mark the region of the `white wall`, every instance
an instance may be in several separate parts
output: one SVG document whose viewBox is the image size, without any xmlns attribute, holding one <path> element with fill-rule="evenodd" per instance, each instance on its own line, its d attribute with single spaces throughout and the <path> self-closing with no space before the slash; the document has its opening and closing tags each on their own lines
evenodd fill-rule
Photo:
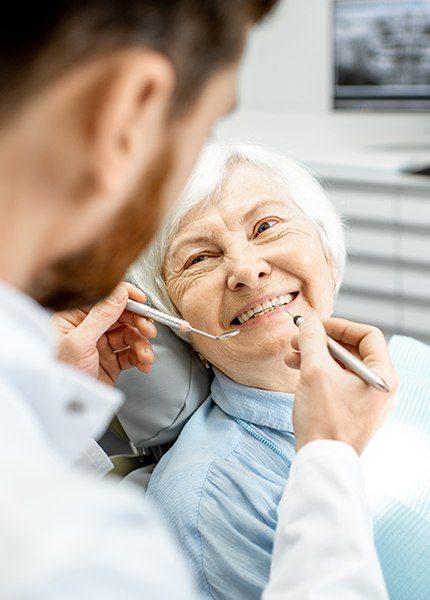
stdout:
<svg viewBox="0 0 430 600">
<path fill-rule="evenodd" d="M 430 161 L 430 121 L 428 113 L 393 113 L 350 111 L 332 111 L 332 18 L 333 0 L 281 0 L 280 5 L 264 23 L 253 30 L 243 63 L 239 88 L 239 111 L 216 128 L 216 136 L 222 138 L 239 138 L 266 144 L 300 159 L 324 160 L 333 160 L 357 164 L 364 158 L 365 164 L 369 163 L 395 170 L 409 164 L 421 165 Z"/>
<path fill-rule="evenodd" d="M 282 0 L 274 14 L 252 32 L 244 63 L 240 86 L 240 96 L 241 108 L 245 110 L 310 111 L 327 111 L 331 103 L 331 39 L 330 28 L 331 0 Z"/>
</svg>

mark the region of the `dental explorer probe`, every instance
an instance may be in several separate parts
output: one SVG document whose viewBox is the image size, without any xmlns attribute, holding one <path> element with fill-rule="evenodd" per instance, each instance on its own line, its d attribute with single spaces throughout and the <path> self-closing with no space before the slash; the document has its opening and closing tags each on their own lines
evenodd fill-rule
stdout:
<svg viewBox="0 0 430 600">
<path fill-rule="evenodd" d="M 346 349 L 331 337 L 327 335 L 327 345 L 331 356 L 337 360 L 348 369 L 353 372 L 361 378 L 367 383 L 380 391 L 390 392 L 390 389 L 386 382 L 363 362 Z M 295 315 L 285 309 L 284 309 L 293 319 L 294 324 L 298 327 L 302 323 L 304 322 L 304 317 L 300 315 Z"/>
<path fill-rule="evenodd" d="M 134 301 L 135 300 L 128 300 L 126 309 L 136 314 L 152 319 L 157 322 L 178 330 L 184 333 L 192 332 L 215 340 L 223 340 L 234 336 L 241 332 L 238 329 L 226 332 L 226 333 L 218 335 L 213 335 L 204 331 L 202 331 L 191 326 L 189 322 L 158 310 L 151 307 L 146 304 Z"/>
</svg>

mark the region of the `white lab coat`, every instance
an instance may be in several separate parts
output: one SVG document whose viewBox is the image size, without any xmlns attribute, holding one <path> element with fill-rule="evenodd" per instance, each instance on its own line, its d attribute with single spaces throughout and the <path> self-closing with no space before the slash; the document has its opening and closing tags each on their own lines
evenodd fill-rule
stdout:
<svg viewBox="0 0 430 600">
<path fill-rule="evenodd" d="M 339 442 L 325 440 L 312 442 L 301 449 L 295 457 L 278 513 L 278 521 L 272 561 L 270 581 L 263 595 L 263 600 L 377 600 L 387 599 L 388 595 L 373 541 L 373 533 L 371 517 L 358 456 L 351 446 Z"/>
<path fill-rule="evenodd" d="M 55 361 L 47 314 L 29 298 L 6 285 L 0 283 L 0 485 L 0 598 L 41 600 L 96 599 L 197 600 L 198 595 L 184 558 L 164 527 L 154 506 L 136 490 L 118 487 L 90 476 L 72 465 L 91 447 L 91 437 L 100 434 L 121 400 L 118 391 L 108 388 Z M 381 600 L 387 597 L 373 543 L 371 526 L 358 458 L 350 447 L 336 442 L 321 441 L 311 443 L 300 451 L 294 460 L 284 498 L 279 508 L 279 525 L 276 538 L 270 582 L 263 600 L 346 600 L 350 599 Z M 105 470 L 107 462 L 91 448 L 91 460 L 97 468 Z"/>
</svg>

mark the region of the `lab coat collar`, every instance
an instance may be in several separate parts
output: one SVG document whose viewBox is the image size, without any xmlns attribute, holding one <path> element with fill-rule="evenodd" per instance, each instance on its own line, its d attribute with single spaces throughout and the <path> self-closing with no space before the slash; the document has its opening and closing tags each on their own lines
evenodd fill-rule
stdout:
<svg viewBox="0 0 430 600">
<path fill-rule="evenodd" d="M 94 457 L 93 438 L 98 438 L 104 431 L 123 398 L 121 392 L 99 382 L 56 360 L 54 339 L 49 320 L 49 313 L 28 296 L 0 281 L 0 378 L 16 390 L 25 400 L 29 408 L 36 417 L 46 437 L 59 454 L 68 461 L 73 462 L 88 452 Z"/>
<path fill-rule="evenodd" d="M 294 395 L 290 393 L 277 392 L 244 386 L 234 381 L 218 370 L 214 368 L 215 376 L 211 389 L 211 395 L 213 400 L 223 411 L 232 416 L 257 425 L 269 427 L 276 430 L 293 432 L 292 415 L 293 411 Z"/>
</svg>

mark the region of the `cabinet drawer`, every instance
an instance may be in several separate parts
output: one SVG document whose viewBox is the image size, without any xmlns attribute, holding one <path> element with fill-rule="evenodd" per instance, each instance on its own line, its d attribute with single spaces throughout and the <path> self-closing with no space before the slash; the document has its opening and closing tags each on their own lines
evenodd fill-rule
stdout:
<svg viewBox="0 0 430 600">
<path fill-rule="evenodd" d="M 397 212 L 401 223 L 410 225 L 427 226 L 429 227 L 429 236 L 430 234 L 430 198 L 419 198 L 410 197 L 406 198 L 402 198 L 399 203 L 399 209 L 396 209 L 396 214 Z"/>
<path fill-rule="evenodd" d="M 398 325 L 401 314 L 401 305 L 396 302 L 389 302 L 377 299 L 350 296 L 340 293 L 335 306 L 335 315 L 341 317 L 361 322 L 372 324 L 382 328 L 387 327 L 391 330 L 395 330 Z"/>
<path fill-rule="evenodd" d="M 422 272 L 410 270 L 403 270 L 401 275 L 402 283 L 402 293 L 406 298 L 408 295 L 428 300 L 429 304 L 428 320 L 430 321 L 430 265 L 428 272 Z"/>
<path fill-rule="evenodd" d="M 335 189 L 329 190 L 328 195 L 338 210 L 347 217 L 364 218 L 386 222 L 392 220 L 393 216 L 393 203 L 394 195 L 391 193 L 367 192 L 362 190 L 346 189 Z"/>
<path fill-rule="evenodd" d="M 355 227 L 346 230 L 346 242 L 347 250 L 359 254 L 364 254 L 385 257 L 398 257 L 400 252 L 398 235 L 395 231 L 377 230 L 368 230 L 364 228 Z"/>
<path fill-rule="evenodd" d="M 406 304 L 404 307 L 404 312 L 403 323 L 406 330 L 409 328 L 414 331 L 419 332 L 424 337 L 430 337 L 430 301 L 428 307 L 411 307 Z"/>
<path fill-rule="evenodd" d="M 347 266 L 342 286 L 356 288 L 360 290 L 364 290 L 397 293 L 401 287 L 401 274 L 400 270 L 394 262 L 392 266 L 376 265 L 370 264 L 357 263 L 352 260 L 348 260 Z"/>
<path fill-rule="evenodd" d="M 405 233 L 399 234 L 400 257 L 405 260 L 415 261 L 419 263 L 428 264 L 430 269 L 430 231 L 428 235 L 424 234 Z"/>
</svg>

